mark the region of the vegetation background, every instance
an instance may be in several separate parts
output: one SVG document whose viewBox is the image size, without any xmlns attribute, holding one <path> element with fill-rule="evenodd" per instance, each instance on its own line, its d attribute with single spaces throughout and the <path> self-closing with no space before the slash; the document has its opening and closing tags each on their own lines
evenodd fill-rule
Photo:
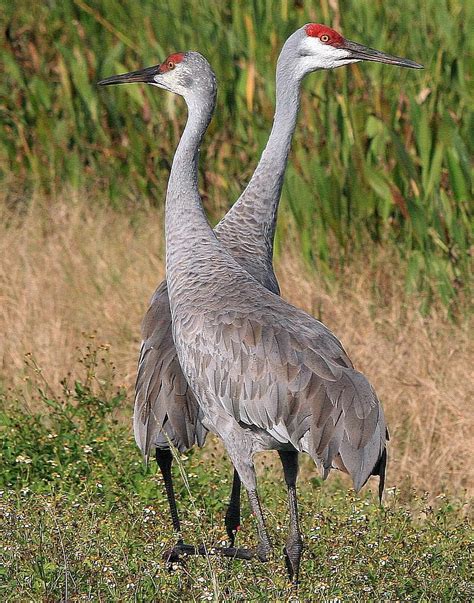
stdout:
<svg viewBox="0 0 474 603">
<path fill-rule="evenodd" d="M 3 600 L 280 600 L 290 596 L 279 556 L 266 567 L 195 558 L 170 575 L 159 557 L 172 541 L 159 477 L 143 469 L 131 436 L 130 419 L 140 321 L 152 291 L 163 276 L 163 200 L 171 159 L 186 115 L 181 99 L 138 85 L 98 91 L 94 82 L 106 76 L 156 63 L 174 50 L 197 49 L 208 57 L 219 78 L 218 108 L 202 151 L 201 190 L 211 220 L 217 221 L 234 201 L 252 173 L 272 123 L 275 61 L 286 37 L 308 20 L 330 24 L 350 38 L 425 64 L 423 73 L 366 63 L 306 78 L 300 116 L 285 184 L 277 231 L 276 264 L 285 297 L 325 321 L 339 335 L 358 367 L 370 377 L 383 401 L 391 430 L 389 489 L 385 511 L 378 510 L 371 492 L 355 498 L 340 478 L 322 486 L 309 462 L 303 464 L 300 490 L 307 549 L 300 592 L 301 600 L 472 600 L 470 505 L 474 481 L 472 462 L 474 427 L 470 298 L 472 291 L 472 84 L 473 4 L 459 0 L 386 3 L 378 0 L 263 1 L 219 2 L 84 0 L 12 3 L 0 0 L 1 46 L 0 213 L 0 318 L 1 550 L 0 583 Z M 211 440 L 204 450 L 189 454 L 177 474 L 182 505 L 187 539 L 211 544 L 223 536 L 222 520 L 230 473 L 217 442 Z M 262 494 L 278 551 L 285 537 L 285 494 L 271 454 L 262 460 Z M 253 542 L 252 520 L 245 515 L 242 542 Z"/>
</svg>

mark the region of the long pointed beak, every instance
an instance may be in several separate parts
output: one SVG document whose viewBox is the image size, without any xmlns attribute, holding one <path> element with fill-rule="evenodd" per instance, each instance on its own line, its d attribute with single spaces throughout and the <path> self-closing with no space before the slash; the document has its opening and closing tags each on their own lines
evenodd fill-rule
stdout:
<svg viewBox="0 0 474 603">
<path fill-rule="evenodd" d="M 160 64 L 154 66 L 131 72 L 112 76 L 98 82 L 97 85 L 105 86 L 118 84 L 139 83 L 155 83 L 154 75 L 155 77 L 159 72 Z"/>
<path fill-rule="evenodd" d="M 348 58 L 384 63 L 404 67 L 416 69 L 422 69 L 423 65 L 417 63 L 411 60 L 391 55 L 365 46 L 349 40 L 345 40 L 342 47 L 350 52 L 350 56 Z"/>
</svg>

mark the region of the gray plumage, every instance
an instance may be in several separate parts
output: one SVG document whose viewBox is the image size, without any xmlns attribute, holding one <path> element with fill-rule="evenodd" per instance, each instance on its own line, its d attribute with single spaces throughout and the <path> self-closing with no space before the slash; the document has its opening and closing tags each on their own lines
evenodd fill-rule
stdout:
<svg viewBox="0 0 474 603">
<path fill-rule="evenodd" d="M 354 370 L 340 342 L 322 323 L 273 294 L 240 266 L 219 241 L 210 228 L 203 211 L 197 187 L 197 165 L 198 149 L 215 103 L 215 79 L 203 56 L 188 52 L 180 68 L 194 84 L 183 93 L 189 108 L 188 121 L 174 158 L 168 187 L 166 213 L 167 277 L 175 343 L 181 367 L 197 399 L 202 425 L 220 436 L 246 488 L 250 491 L 257 489 L 252 460 L 254 452 L 269 449 L 306 451 L 326 474 L 335 466 L 350 473 L 356 490 L 360 488 L 372 473 L 385 450 L 386 428 L 382 409 L 373 389 L 362 374 Z"/>
<path fill-rule="evenodd" d="M 305 34 L 299 29 L 285 43 L 279 57 L 276 74 L 276 108 L 273 126 L 268 142 L 250 182 L 238 200 L 215 228 L 216 235 L 241 266 L 265 287 L 274 293 L 279 294 L 279 288 L 272 264 L 273 246 L 278 204 L 280 199 L 283 179 L 298 113 L 300 83 L 304 73 L 297 73 L 292 67 L 298 54 L 298 47 Z M 142 343 L 139 356 L 134 413 L 134 433 L 137 444 L 147 460 L 153 447 L 164 448 L 169 447 L 169 441 L 182 452 L 196 444 L 203 446 L 207 432 L 200 420 L 199 407 L 182 373 L 177 357 L 171 330 L 171 318 L 166 281 L 162 281 L 154 294 L 142 325 Z"/>
<path fill-rule="evenodd" d="M 156 457 L 164 478 L 173 524 L 179 540 L 166 558 L 178 558 L 182 554 L 206 554 L 206 549 L 183 543 L 171 476 L 171 456 L 166 435 L 182 450 L 196 442 L 202 444 L 209 429 L 221 437 L 235 467 L 231 498 L 226 515 L 226 527 L 231 546 L 218 549 L 221 554 L 242 559 L 267 559 L 271 548 L 257 492 L 253 456 L 259 450 L 278 449 L 288 490 L 290 528 L 284 551 L 289 577 L 297 583 L 303 545 L 298 522 L 296 483 L 299 450 L 309 453 L 326 477 L 333 466 L 350 474 L 357 491 L 373 473 L 380 476 L 380 496 L 383 489 L 387 434 L 382 408 L 370 383 L 352 365 L 340 342 L 322 323 L 280 299 L 271 261 L 277 206 L 297 112 L 299 83 L 305 74 L 318 69 L 330 69 L 364 59 L 420 69 L 419 64 L 350 42 L 328 27 L 308 23 L 289 38 L 280 56 L 277 72 L 277 110 L 270 140 L 249 186 L 214 233 L 209 226 L 199 197 L 197 171 L 198 149 L 215 107 L 216 86 L 214 74 L 206 60 L 196 52 L 171 54 L 163 64 L 102 80 L 103 85 L 137 82 L 145 82 L 184 96 L 188 107 L 188 120 L 173 161 L 166 200 L 166 261 L 169 292 L 164 282 L 157 290 L 144 323 L 144 340 L 140 356 L 135 423 L 136 439 L 146 456 L 152 446 L 157 447 Z M 234 548 L 234 537 L 240 523 L 240 480 L 248 491 L 249 501 L 257 521 L 259 543 L 255 550 Z"/>
</svg>

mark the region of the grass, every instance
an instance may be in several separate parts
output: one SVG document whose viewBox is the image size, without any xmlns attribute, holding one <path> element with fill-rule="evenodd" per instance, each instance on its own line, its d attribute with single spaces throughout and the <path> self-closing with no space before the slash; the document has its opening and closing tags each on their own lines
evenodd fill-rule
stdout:
<svg viewBox="0 0 474 603">
<path fill-rule="evenodd" d="M 156 475 L 154 462 L 147 474 L 132 438 L 130 421 L 140 322 L 152 289 L 162 277 L 162 210 L 114 211 L 73 193 L 52 203 L 37 196 L 19 217 L 6 212 L 0 226 L 0 289 L 2 297 L 0 316 L 0 466 L 0 584 L 2 601 L 212 600 L 243 601 L 285 600 L 289 595 L 281 555 L 287 524 L 285 490 L 273 454 L 259 460 L 260 487 L 275 548 L 275 558 L 266 565 L 197 558 L 169 573 L 160 556 L 173 542 L 160 478 Z M 324 320 L 339 335 L 357 365 L 371 378 L 383 402 L 391 432 L 387 498 L 383 512 L 378 507 L 374 485 L 356 497 L 341 476 L 322 484 L 308 458 L 302 463 L 299 486 L 306 550 L 302 572 L 301 600 L 341 601 L 368 600 L 464 601 L 473 598 L 468 564 L 472 555 L 472 526 L 468 523 L 474 483 L 471 459 L 474 448 L 470 361 L 473 351 L 469 315 L 452 322 L 442 304 L 433 307 L 429 316 L 422 317 L 405 294 L 399 258 L 382 248 L 375 257 L 355 256 L 350 267 L 342 265 L 333 283 L 308 271 L 290 248 L 278 259 L 277 268 L 284 296 Z M 190 489 L 184 486 L 178 468 L 175 473 L 186 540 L 213 545 L 223 539 L 222 521 L 230 484 L 230 466 L 217 441 L 210 439 L 202 451 L 194 451 L 181 461 Z M 240 542 L 254 544 L 254 526 L 246 505 Z"/>
<path fill-rule="evenodd" d="M 37 413 L 30 412 L 22 399 L 4 398 L 0 414 L 1 458 L 0 492 L 2 576 L 2 601 L 91 601 L 166 601 L 262 601 L 291 599 L 294 594 L 288 586 L 281 553 L 287 527 L 285 492 L 281 477 L 271 462 L 260 467 L 261 491 L 275 548 L 274 558 L 266 565 L 208 558 L 190 558 L 184 566 L 174 566 L 170 571 L 160 557 L 173 542 L 161 481 L 152 468 L 147 474 L 129 432 L 116 413 L 123 403 L 124 391 L 115 385 L 107 349 L 88 343 L 75 377 L 63 381 L 61 393 L 53 395 L 31 358 L 31 388 L 37 397 Z M 456 498 L 443 495 L 431 500 L 412 491 L 404 495 L 395 488 L 388 489 L 385 506 L 379 509 L 374 493 L 353 496 L 337 478 L 323 484 L 313 470 L 310 478 L 300 480 L 300 505 L 306 545 L 299 600 L 344 601 L 465 601 L 474 595 L 471 570 L 473 540 L 468 507 Z M 192 452 L 180 460 L 190 486 L 186 489 L 176 468 L 176 480 L 186 541 L 218 546 L 223 537 L 223 516 L 230 485 L 231 468 L 214 442 L 210 442 L 205 457 Z M 254 542 L 255 528 L 246 505 L 238 541 L 248 546 Z"/>
<path fill-rule="evenodd" d="M 306 21 L 322 21 L 341 29 L 350 38 L 425 63 L 424 73 L 365 64 L 309 77 L 304 85 L 300 119 L 284 189 L 276 242 L 276 265 L 284 297 L 321 319 L 340 337 L 357 367 L 369 376 L 383 402 L 391 434 L 387 497 L 381 510 L 371 487 L 356 497 L 341 476 L 322 484 L 309 460 L 302 462 L 299 491 L 306 547 L 299 600 L 344 601 L 465 601 L 473 599 L 471 502 L 474 491 L 474 421 L 470 367 L 473 351 L 470 299 L 472 257 L 469 155 L 472 151 L 469 58 L 474 8 L 461 0 L 386 3 L 370 1 L 331 0 L 271 3 L 262 1 L 225 3 L 184 1 L 124 3 L 113 0 L 54 1 L 2 6 L 7 35 L 0 51 L 4 72 L 0 82 L 1 109 L 0 286 L 0 595 L 4 601 L 183 600 L 267 601 L 291 599 L 281 557 L 287 526 L 285 491 L 273 455 L 263 455 L 259 467 L 261 492 L 276 552 L 268 565 L 196 558 L 169 572 L 160 555 L 173 543 L 161 482 L 153 466 L 145 471 L 131 435 L 130 421 L 140 322 L 153 289 L 163 277 L 163 199 L 171 157 L 185 117 L 182 102 L 152 90 L 129 86 L 99 94 L 93 82 L 108 75 L 155 63 L 171 51 L 196 48 L 209 58 L 220 80 L 218 109 L 202 152 L 201 188 L 209 215 L 218 220 L 247 182 L 267 137 L 273 112 L 273 68 L 284 38 Z M 186 540 L 211 546 L 223 538 L 222 521 L 230 484 L 230 467 L 218 442 L 211 438 L 203 451 L 192 451 L 175 470 Z M 239 541 L 250 546 L 256 541 L 253 521 L 246 506 Z"/>
<path fill-rule="evenodd" d="M 120 407 L 129 424 L 140 334 L 140 323 L 152 292 L 163 276 L 162 212 L 158 209 L 119 212 L 72 194 L 53 202 L 36 198 L 22 216 L 15 219 L 7 212 L 0 226 L 0 290 L 2 294 L 0 317 L 0 389 L 23 387 L 29 409 L 35 410 L 37 405 L 25 379 L 25 354 L 31 353 L 42 370 L 42 374 L 56 394 L 61 379 L 77 373 L 79 349 L 84 343 L 84 334 L 96 334 L 94 340 L 110 346 L 110 356 L 127 396 Z M 381 248 L 374 257 L 355 256 L 350 265 L 338 267 L 337 281 L 330 283 L 306 269 L 290 246 L 279 258 L 276 266 L 284 297 L 322 320 L 340 337 L 356 366 L 370 378 L 384 404 L 392 437 L 389 484 L 429 491 L 434 495 L 445 492 L 474 494 L 474 474 L 470 457 L 474 450 L 474 421 L 470 364 L 473 354 L 472 317 L 461 313 L 457 323 L 450 322 L 446 309 L 439 303 L 428 317 L 422 317 L 416 309 L 416 302 L 406 298 L 400 261 L 395 254 Z M 289 239 L 297 235 L 288 232 Z"/>
<path fill-rule="evenodd" d="M 250 176 L 270 128 L 274 94 L 274 67 L 281 44 L 292 31 L 308 21 L 323 21 L 341 28 L 348 37 L 420 61 L 427 68 L 420 73 L 377 65 L 360 65 L 306 78 L 300 121 L 286 183 L 277 236 L 277 253 L 282 253 L 288 228 L 298 227 L 298 247 L 307 265 L 333 276 L 340 261 L 348 262 L 356 250 L 376 253 L 378 243 L 398 250 L 403 262 L 406 289 L 422 293 L 419 306 L 426 312 L 437 297 L 456 315 L 459 297 L 469 298 L 471 244 L 469 201 L 473 191 L 468 157 L 472 152 L 469 59 L 474 8 L 461 0 L 426 0 L 422 3 L 334 0 L 281 2 L 278 9 L 264 0 L 224 3 L 201 0 L 192 4 L 179 0 L 157 3 L 150 0 L 129 4 L 114 0 L 69 0 L 30 5 L 4 5 L 7 38 L 0 51 L 5 73 L 0 83 L 5 126 L 0 133 L 0 150 L 10 206 L 29 200 L 32 190 L 54 196 L 68 185 L 75 190 L 93 190 L 116 207 L 140 207 L 145 200 L 161 207 L 170 163 L 184 116 L 183 102 L 139 85 L 99 92 L 93 82 L 108 75 L 152 64 L 176 49 L 198 49 L 210 59 L 220 83 L 218 110 L 206 140 L 203 156 L 202 188 L 210 214 L 217 220 L 236 198 Z"/>
</svg>

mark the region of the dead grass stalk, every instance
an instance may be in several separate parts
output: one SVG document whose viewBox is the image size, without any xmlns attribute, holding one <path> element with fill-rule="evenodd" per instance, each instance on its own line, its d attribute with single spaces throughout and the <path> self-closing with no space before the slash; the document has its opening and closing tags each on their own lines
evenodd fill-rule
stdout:
<svg viewBox="0 0 474 603">
<path fill-rule="evenodd" d="M 32 351 L 49 384 L 55 384 L 74 369 L 85 334 L 95 333 L 99 342 L 111 344 L 111 356 L 125 386 L 131 391 L 134 381 L 141 319 L 153 290 L 163 276 L 163 230 L 161 213 L 150 210 L 132 214 L 90 204 L 87 198 L 72 194 L 47 203 L 36 199 L 21 217 L 14 218 L 4 209 L 0 237 L 0 332 L 0 386 L 19 386 L 24 376 L 24 354 Z M 402 266 L 393 253 L 372 248 L 367 256 L 354 259 L 351 265 L 341 270 L 336 282 L 328 286 L 315 273 L 308 274 L 294 254 L 285 252 L 277 263 L 284 297 L 325 321 L 341 339 L 357 367 L 369 376 L 384 404 L 391 433 L 389 485 L 401 483 L 434 493 L 472 491 L 474 486 L 474 472 L 471 460 L 474 450 L 474 428 L 473 385 L 469 367 L 473 353 L 468 316 L 454 324 L 448 320 L 443 310 L 434 308 L 429 317 L 422 317 L 416 310 L 416 300 L 408 298 L 404 291 Z"/>
</svg>

